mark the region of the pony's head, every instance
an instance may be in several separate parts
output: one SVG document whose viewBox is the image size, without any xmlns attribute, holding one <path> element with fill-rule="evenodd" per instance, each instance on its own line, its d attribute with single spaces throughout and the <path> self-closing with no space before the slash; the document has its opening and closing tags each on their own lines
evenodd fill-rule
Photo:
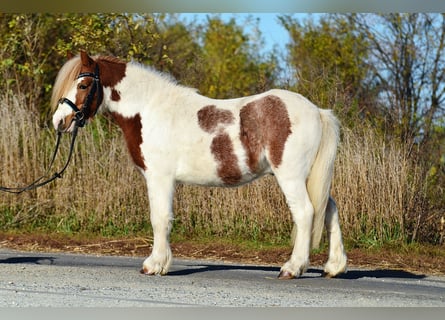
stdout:
<svg viewBox="0 0 445 320">
<path fill-rule="evenodd" d="M 81 51 L 80 55 L 68 60 L 60 70 L 57 76 L 52 93 L 51 106 L 56 110 L 53 116 L 53 123 L 55 128 L 60 131 L 72 131 L 75 120 L 79 126 L 82 126 L 96 114 L 103 100 L 103 87 L 100 78 L 99 64 L 84 51 Z"/>
</svg>

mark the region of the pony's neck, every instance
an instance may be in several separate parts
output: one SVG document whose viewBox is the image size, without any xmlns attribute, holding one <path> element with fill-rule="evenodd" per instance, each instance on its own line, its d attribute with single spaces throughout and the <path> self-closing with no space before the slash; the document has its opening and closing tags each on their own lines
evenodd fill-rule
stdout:
<svg viewBox="0 0 445 320">
<path fill-rule="evenodd" d="M 198 94 L 196 89 L 178 85 L 175 79 L 168 74 L 160 72 L 150 67 L 134 62 L 127 63 L 112 57 L 100 57 L 96 60 L 99 65 L 101 80 L 103 86 L 111 90 L 111 95 L 106 98 L 116 102 L 121 101 L 121 93 L 116 87 L 121 81 L 125 81 L 125 92 L 121 92 L 126 96 L 130 96 L 137 95 L 140 99 L 141 104 L 151 108 L 164 108 L 171 105 L 169 102 L 179 100 L 183 101 L 193 98 Z M 106 102 L 103 110 L 118 112 L 124 114 L 128 113 L 121 108 L 128 107 L 121 104 L 115 104 L 112 111 L 109 107 Z"/>
</svg>

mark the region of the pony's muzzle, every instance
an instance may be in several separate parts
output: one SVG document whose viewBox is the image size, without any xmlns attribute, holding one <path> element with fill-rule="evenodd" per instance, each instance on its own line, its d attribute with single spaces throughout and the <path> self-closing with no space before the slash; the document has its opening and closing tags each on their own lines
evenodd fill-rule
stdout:
<svg viewBox="0 0 445 320">
<path fill-rule="evenodd" d="M 58 132 L 63 132 L 64 130 L 64 121 L 62 118 L 55 127 Z"/>
<path fill-rule="evenodd" d="M 74 113 L 73 115 L 69 115 L 63 118 L 58 119 L 54 119 L 53 124 L 55 128 L 58 132 L 62 132 L 62 133 L 66 132 L 70 132 L 73 130 L 74 124 Z"/>
</svg>

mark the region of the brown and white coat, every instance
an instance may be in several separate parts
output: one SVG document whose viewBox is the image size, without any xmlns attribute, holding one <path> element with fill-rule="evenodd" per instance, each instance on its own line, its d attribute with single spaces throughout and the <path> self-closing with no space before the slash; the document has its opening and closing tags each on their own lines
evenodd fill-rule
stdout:
<svg viewBox="0 0 445 320">
<path fill-rule="evenodd" d="M 126 63 L 110 57 L 89 57 L 85 52 L 69 61 L 60 71 L 54 87 L 53 101 L 57 108 L 53 118 L 54 126 L 60 130 L 70 130 L 70 121 L 74 112 L 64 103 L 56 103 L 64 95 L 80 107 L 86 94 L 90 79 L 86 78 L 76 79 L 76 74 L 93 70 L 98 63 L 104 99 L 92 107 L 111 114 L 123 131 L 131 157 L 146 179 L 150 203 L 150 216 L 154 234 L 153 253 L 143 262 L 143 272 L 147 274 L 166 274 L 171 264 L 171 252 L 169 244 L 169 235 L 173 218 L 172 206 L 175 183 L 233 187 L 247 183 L 266 174 L 274 174 L 286 198 L 297 230 L 294 249 L 289 261 L 284 264 L 280 273 L 281 278 L 299 277 L 308 267 L 310 246 L 318 247 L 324 223 L 327 227 L 330 244 L 329 258 L 324 270 L 327 275 L 334 276 L 346 270 L 346 261 L 335 202 L 329 197 L 329 192 L 339 133 L 339 125 L 331 111 L 318 108 L 298 93 L 276 89 L 256 95 L 234 99 L 221 100 L 213 99 L 200 95 L 193 89 L 180 86 L 169 78 L 145 66 L 135 63 Z"/>
</svg>

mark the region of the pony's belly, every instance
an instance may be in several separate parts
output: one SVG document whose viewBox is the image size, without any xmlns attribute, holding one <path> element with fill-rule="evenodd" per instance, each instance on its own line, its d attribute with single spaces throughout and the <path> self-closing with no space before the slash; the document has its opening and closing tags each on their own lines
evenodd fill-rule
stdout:
<svg viewBox="0 0 445 320">
<path fill-rule="evenodd" d="M 205 170 L 201 170 L 200 172 L 190 172 L 187 174 L 183 173 L 177 175 L 176 180 L 178 183 L 204 186 L 223 187 L 235 187 L 243 185 L 251 182 L 267 174 L 273 173 L 268 168 L 264 168 L 262 171 L 254 173 L 248 171 L 240 173 L 234 172 L 221 173 L 216 169 L 212 172 L 205 172 Z"/>
</svg>

